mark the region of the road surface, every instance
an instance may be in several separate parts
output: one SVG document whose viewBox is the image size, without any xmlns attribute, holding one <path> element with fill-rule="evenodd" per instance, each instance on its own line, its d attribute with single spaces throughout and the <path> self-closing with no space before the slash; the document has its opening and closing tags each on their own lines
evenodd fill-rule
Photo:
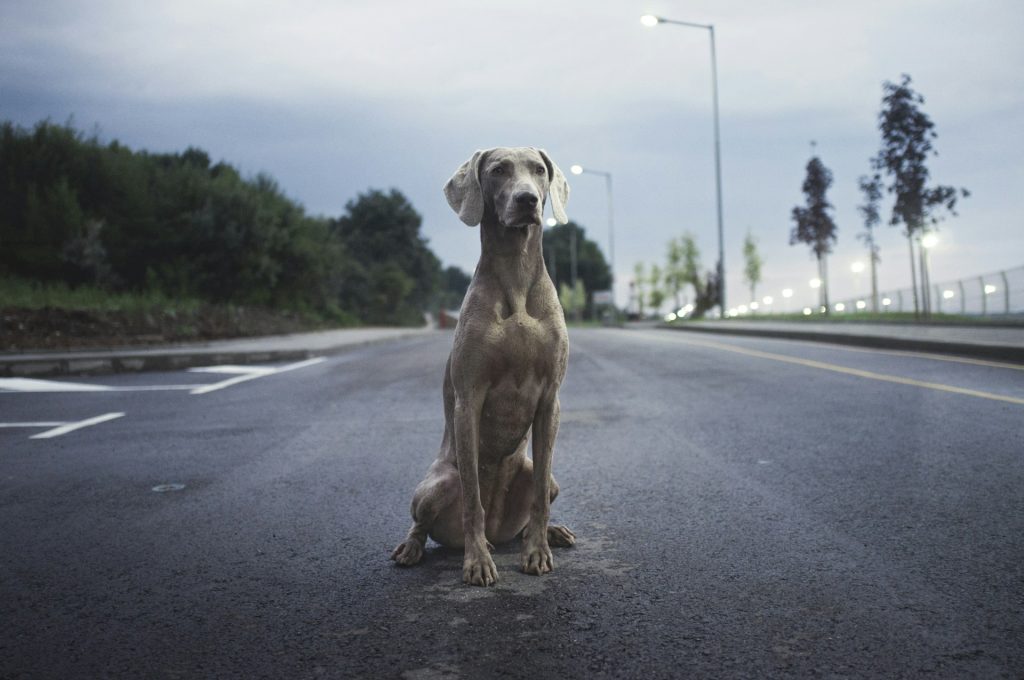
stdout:
<svg viewBox="0 0 1024 680">
<path fill-rule="evenodd" d="M 517 544 L 497 548 L 500 583 L 486 590 L 461 584 L 461 554 L 433 546 L 420 567 L 396 568 L 387 555 L 408 529 L 411 492 L 438 450 L 442 431 L 441 378 L 452 335 L 441 333 L 301 363 L 46 381 L 0 381 L 0 678 L 67 678 L 497 678 L 1022 677 L 1024 659 L 1024 369 L 1002 364 L 775 340 L 699 336 L 675 331 L 574 329 L 554 466 L 562 490 L 552 517 L 574 528 L 578 546 L 554 551 L 555 572 L 540 578 L 519 573 Z"/>
</svg>

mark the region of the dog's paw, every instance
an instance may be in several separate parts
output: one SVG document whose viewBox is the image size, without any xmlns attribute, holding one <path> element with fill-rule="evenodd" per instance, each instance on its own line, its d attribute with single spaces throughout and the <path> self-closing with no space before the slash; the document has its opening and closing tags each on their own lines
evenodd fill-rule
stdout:
<svg viewBox="0 0 1024 680">
<path fill-rule="evenodd" d="M 553 568 L 553 559 L 549 546 L 546 544 L 535 546 L 524 546 L 524 551 L 522 555 L 522 569 L 524 573 L 536 575 L 540 575 L 551 572 Z"/>
<path fill-rule="evenodd" d="M 569 547 L 574 545 L 576 538 L 575 534 L 567 527 L 563 525 L 549 525 L 547 529 L 547 537 L 549 545 L 553 547 Z"/>
<path fill-rule="evenodd" d="M 486 586 L 490 586 L 494 584 L 498 581 L 498 575 L 496 566 L 489 553 L 485 552 L 481 555 L 476 557 L 466 556 L 463 567 L 463 582 L 469 585 Z"/>
<path fill-rule="evenodd" d="M 411 566 L 416 564 L 422 559 L 423 553 L 423 544 L 413 538 L 410 538 L 397 546 L 391 555 L 391 559 L 401 566 Z"/>
</svg>

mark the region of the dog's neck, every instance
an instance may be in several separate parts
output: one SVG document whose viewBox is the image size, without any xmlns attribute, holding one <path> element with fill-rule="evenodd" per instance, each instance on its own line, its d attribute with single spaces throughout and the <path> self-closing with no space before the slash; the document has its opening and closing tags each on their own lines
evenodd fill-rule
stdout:
<svg viewBox="0 0 1024 680">
<path fill-rule="evenodd" d="M 530 291 L 539 279 L 547 274 L 543 259 L 542 244 L 542 226 L 538 224 L 522 228 L 511 228 L 503 226 L 492 212 L 487 210 L 481 223 L 481 255 L 477 267 L 476 275 L 495 280 L 506 294 L 512 314 L 525 311 L 526 300 Z"/>
</svg>

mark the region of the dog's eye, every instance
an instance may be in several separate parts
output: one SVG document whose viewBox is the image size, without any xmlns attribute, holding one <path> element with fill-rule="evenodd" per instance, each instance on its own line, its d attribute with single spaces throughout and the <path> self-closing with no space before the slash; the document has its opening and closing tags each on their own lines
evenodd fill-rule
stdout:
<svg viewBox="0 0 1024 680">
<path fill-rule="evenodd" d="M 494 175 L 503 175 L 504 173 L 504 168 L 501 166 L 495 166 L 495 167 L 491 169 L 491 174 Z"/>
<path fill-rule="evenodd" d="M 547 173 L 547 169 L 543 166 L 538 166 L 540 165 L 536 166 L 534 172 L 538 175 L 546 175 Z"/>
</svg>

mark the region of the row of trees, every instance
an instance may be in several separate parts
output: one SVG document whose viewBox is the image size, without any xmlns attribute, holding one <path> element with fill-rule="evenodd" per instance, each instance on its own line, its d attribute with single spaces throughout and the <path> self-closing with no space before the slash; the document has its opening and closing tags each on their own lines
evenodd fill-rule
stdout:
<svg viewBox="0 0 1024 680">
<path fill-rule="evenodd" d="M 712 270 L 704 270 L 701 261 L 701 255 L 693 233 L 688 232 L 668 242 L 665 265 L 636 263 L 634 267 L 634 279 L 632 283 L 632 296 L 638 315 L 644 317 L 646 309 L 655 314 L 668 299 L 674 303 L 673 309 L 679 309 L 689 305 L 691 317 L 699 317 L 718 304 L 720 290 L 716 273 Z"/>
<path fill-rule="evenodd" d="M 881 147 L 877 155 L 870 159 L 872 174 L 859 177 L 858 183 L 865 202 L 857 207 L 864 220 L 865 230 L 858 235 L 868 249 L 872 283 L 872 309 L 878 311 L 877 268 L 881 256 L 873 231 L 881 222 L 880 203 L 884 192 L 894 198 L 889 222 L 890 226 L 902 225 L 909 247 L 915 314 L 928 313 L 930 306 L 922 237 L 934 229 L 947 213 L 956 216 L 957 200 L 970 195 L 966 189 L 943 185 L 928 186 L 930 176 L 926 163 L 927 157 L 938 154 L 932 143 L 937 137 L 933 122 L 921 109 L 925 98 L 911 88 L 911 76 L 903 74 L 900 83 L 884 82 L 882 108 L 878 117 L 881 136 Z M 815 154 L 808 163 L 802 189 L 806 199 L 805 205 L 792 208 L 792 220 L 795 224 L 790 236 L 790 244 L 807 243 L 818 263 L 822 307 L 827 313 L 830 308 L 828 294 L 827 257 L 837 239 L 837 228 L 832 216 L 833 207 L 826 195 L 833 181 L 831 172 Z M 919 281 L 916 263 L 919 259 L 921 263 Z"/>
<path fill-rule="evenodd" d="M 159 154 L 133 151 L 115 141 L 105 145 L 94 136 L 87 138 L 70 126 L 42 122 L 30 131 L 7 122 L 0 125 L 0 274 L 119 290 L 157 290 L 172 295 L 309 312 L 330 320 L 390 324 L 420 324 L 425 307 L 460 299 L 469 277 L 452 266 L 445 271 L 420 232 L 422 218 L 400 192 L 371 190 L 346 203 L 345 213 L 335 219 L 309 215 L 265 173 L 249 179 L 224 162 L 213 164 L 206 152 L 192 147 L 182 153 Z"/>
</svg>

